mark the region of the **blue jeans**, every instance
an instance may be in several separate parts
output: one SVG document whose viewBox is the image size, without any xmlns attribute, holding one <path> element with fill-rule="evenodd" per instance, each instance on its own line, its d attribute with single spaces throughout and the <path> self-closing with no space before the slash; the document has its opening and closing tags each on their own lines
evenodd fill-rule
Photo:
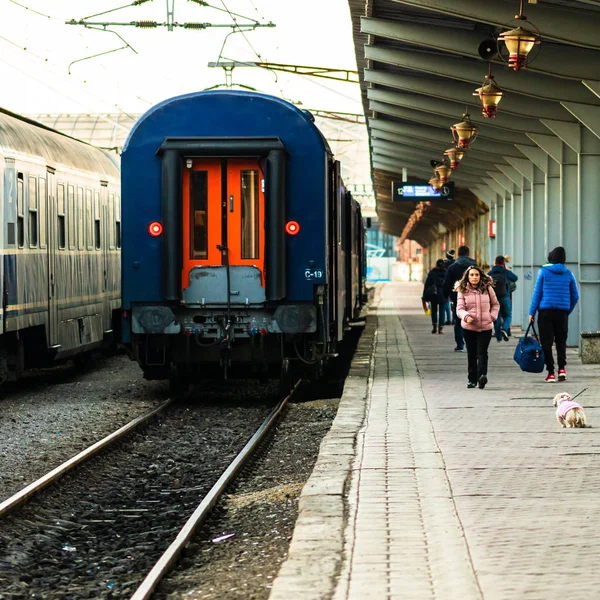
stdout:
<svg viewBox="0 0 600 600">
<path fill-rule="evenodd" d="M 444 322 L 450 322 L 452 321 L 452 317 L 450 304 L 450 300 L 447 300 L 444 304 Z"/>
<path fill-rule="evenodd" d="M 464 349 L 465 342 L 463 336 L 463 331 L 460 318 L 456 314 L 456 307 L 454 310 L 454 317 L 455 321 L 454 326 L 454 332 L 456 345 L 458 349 Z"/>
<path fill-rule="evenodd" d="M 500 306 L 499 314 L 494 326 L 495 337 L 499 340 L 502 340 L 501 329 L 507 332 L 510 328 L 512 317 L 512 303 L 509 295 L 507 295 L 498 299 Z"/>
</svg>

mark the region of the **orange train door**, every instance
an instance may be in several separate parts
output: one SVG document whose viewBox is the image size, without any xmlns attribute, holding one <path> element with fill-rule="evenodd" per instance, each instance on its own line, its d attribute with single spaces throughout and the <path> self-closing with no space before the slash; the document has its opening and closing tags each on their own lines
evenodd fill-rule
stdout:
<svg viewBox="0 0 600 600">
<path fill-rule="evenodd" d="M 199 159 L 187 159 L 183 175 L 183 258 L 182 289 L 190 288 L 192 281 L 190 277 L 193 270 L 200 275 L 203 267 L 217 267 L 226 265 L 222 250 L 218 246 L 227 246 L 230 267 L 252 267 L 259 270 L 261 283 L 264 288 L 264 179 L 257 159 L 219 158 L 203 158 Z M 217 274 L 206 270 L 204 276 L 211 273 L 206 282 Z M 204 298 L 214 294 L 202 292 Z M 190 296 L 197 296 L 189 292 L 187 297 L 194 302 Z M 199 286 L 198 291 L 206 286 Z"/>
</svg>

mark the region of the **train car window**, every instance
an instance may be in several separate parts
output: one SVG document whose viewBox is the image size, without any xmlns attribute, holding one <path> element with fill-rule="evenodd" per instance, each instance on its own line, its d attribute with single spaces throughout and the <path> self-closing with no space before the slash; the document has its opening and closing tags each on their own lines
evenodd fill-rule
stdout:
<svg viewBox="0 0 600 600">
<path fill-rule="evenodd" d="M 39 182 L 39 206 L 38 210 L 39 216 L 39 237 L 40 247 L 43 248 L 47 247 L 47 227 L 46 218 L 47 198 L 46 179 L 40 177 Z"/>
<path fill-rule="evenodd" d="M 259 196 L 258 181 L 259 183 L 258 171 L 254 170 L 245 170 L 241 172 L 241 207 L 242 211 L 241 216 L 242 221 L 241 232 L 241 259 L 259 259 L 259 236 L 260 232 L 259 219 Z"/>
<path fill-rule="evenodd" d="M 78 250 L 85 250 L 85 234 L 84 211 L 84 192 L 83 188 L 79 187 L 77 189 L 77 193 L 78 229 Z"/>
<path fill-rule="evenodd" d="M 19 248 L 23 248 L 24 244 L 25 234 L 24 229 L 25 225 L 24 212 L 24 187 L 23 174 L 18 172 L 17 189 L 17 240 Z"/>
<path fill-rule="evenodd" d="M 92 192 L 89 188 L 86 191 L 86 212 L 85 216 L 86 220 L 85 223 L 86 231 L 87 249 L 91 251 L 94 247 L 94 239 L 93 241 L 94 233 L 94 224 L 93 201 Z"/>
<path fill-rule="evenodd" d="M 29 179 L 29 185 L 28 190 L 29 194 L 29 243 L 30 247 L 38 247 L 38 191 L 37 178 L 30 176 Z"/>
<path fill-rule="evenodd" d="M 110 193 L 109 196 L 108 208 L 109 214 L 109 248 L 114 250 L 115 244 L 114 240 L 115 234 L 115 229 L 112 224 L 115 222 L 114 201 L 114 193 Z"/>
<path fill-rule="evenodd" d="M 59 184 L 57 188 L 57 206 L 58 228 L 58 249 L 65 249 L 66 245 L 66 234 L 65 211 L 65 191 L 64 184 Z"/>
<path fill-rule="evenodd" d="M 121 249 L 121 225 L 120 202 L 120 196 L 116 195 L 115 198 L 115 220 L 116 218 L 115 224 L 116 248 Z"/>
<path fill-rule="evenodd" d="M 101 225 L 100 227 L 101 218 L 100 193 L 95 191 L 94 196 L 94 232 L 95 246 L 96 250 L 101 250 Z"/>
<path fill-rule="evenodd" d="M 76 241 L 76 206 L 75 199 L 74 186 L 68 185 L 67 192 L 68 190 L 68 206 L 69 216 L 68 220 L 69 228 L 69 249 L 75 249 Z"/>
<path fill-rule="evenodd" d="M 192 235 L 191 246 L 191 259 L 206 259 L 208 255 L 208 228 L 207 224 L 208 198 L 208 171 L 193 171 L 190 175 L 190 208 L 191 212 L 190 217 L 191 223 L 190 230 Z"/>
</svg>

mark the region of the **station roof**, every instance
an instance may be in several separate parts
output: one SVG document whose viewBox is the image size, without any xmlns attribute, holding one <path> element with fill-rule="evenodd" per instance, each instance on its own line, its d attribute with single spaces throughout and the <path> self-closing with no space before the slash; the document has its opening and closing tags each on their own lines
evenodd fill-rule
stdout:
<svg viewBox="0 0 600 600">
<path fill-rule="evenodd" d="M 512 71 L 498 55 L 492 56 L 492 67 L 496 82 L 506 94 L 499 105 L 496 118 L 483 118 L 479 96 L 473 95 L 488 73 L 488 63 L 478 52 L 483 41 L 496 39 L 499 33 L 518 26 L 519 0 L 349 0 L 364 111 L 367 120 L 371 167 L 378 213 L 384 231 L 428 245 L 445 228 L 450 229 L 487 208 L 480 198 L 483 185 L 501 193 L 533 163 L 540 160 L 545 151 L 551 156 L 552 133 L 568 140 L 571 128 L 580 122 L 598 135 L 600 118 L 600 4 L 592 0 L 542 0 L 522 5 L 528 19 L 522 26 L 540 30 L 542 42 L 532 53 L 540 52 L 526 70 Z M 431 159 L 441 160 L 445 150 L 453 146 L 450 126 L 461 121 L 466 106 L 473 122 L 479 129 L 479 136 L 452 177 L 456 185 L 455 204 L 433 204 L 392 203 L 390 182 L 400 180 L 403 168 L 407 169 L 409 180 L 427 181 L 432 176 Z"/>
</svg>

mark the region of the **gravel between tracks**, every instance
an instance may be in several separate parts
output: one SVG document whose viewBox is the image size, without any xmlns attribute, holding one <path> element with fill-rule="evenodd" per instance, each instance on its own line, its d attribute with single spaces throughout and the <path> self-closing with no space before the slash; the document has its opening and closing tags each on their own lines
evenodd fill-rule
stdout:
<svg viewBox="0 0 600 600">
<path fill-rule="evenodd" d="M 160 416 L 142 432 L 134 433 L 118 447 L 85 464 L 16 514 L 0 522 L 0 599 L 36 598 L 59 599 L 128 597 L 169 544 L 192 511 L 263 420 L 277 399 L 276 385 L 260 386 L 254 382 L 216 382 L 202 386 L 202 401 L 197 397 L 178 404 Z"/>
<path fill-rule="evenodd" d="M 124 355 L 106 357 L 98 353 L 84 371 L 71 366 L 63 366 L 42 372 L 30 372 L 26 378 L 0 387 L 0 500 L 4 500 L 77 453 L 136 417 L 156 406 L 168 397 L 168 386 L 163 382 L 143 380 L 139 366 Z"/>
<path fill-rule="evenodd" d="M 312 470 L 318 454 L 320 443 L 330 427 L 339 403 L 339 398 L 333 398 L 290 404 L 269 443 L 235 483 L 224 500 L 219 503 L 209 520 L 196 536 L 178 567 L 159 587 L 155 598 L 173 600 L 179 599 L 264 600 L 269 596 L 271 584 L 286 556 L 297 516 L 299 495 Z M 212 539 L 232 533 L 236 535 L 220 543 L 213 543 Z"/>
</svg>

